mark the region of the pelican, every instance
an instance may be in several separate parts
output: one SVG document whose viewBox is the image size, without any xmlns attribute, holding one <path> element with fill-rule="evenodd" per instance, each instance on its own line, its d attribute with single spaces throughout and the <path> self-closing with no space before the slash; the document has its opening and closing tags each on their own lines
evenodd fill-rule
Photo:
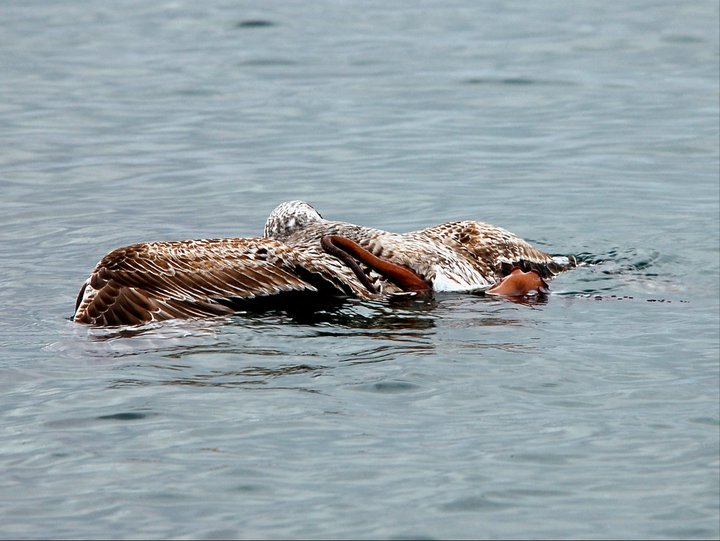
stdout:
<svg viewBox="0 0 720 541">
<path fill-rule="evenodd" d="M 266 221 L 263 237 L 226 238 L 140 243 L 113 250 L 101 259 L 80 289 L 73 318 L 74 322 L 104 326 L 137 324 L 171 319 L 230 315 L 240 310 L 318 300 L 344 298 L 374 299 L 398 295 L 430 295 L 437 291 L 482 292 L 493 295 L 519 296 L 547 291 L 546 278 L 574 266 L 574 258 L 553 258 L 508 231 L 492 225 L 473 221 L 450 222 L 414 232 L 399 234 L 342 222 L 325 220 L 311 205 L 302 201 L 289 201 L 277 206 Z"/>
<path fill-rule="evenodd" d="M 264 237 L 280 241 L 292 247 L 304 250 L 320 241 L 326 245 L 331 241 L 345 245 L 345 250 L 363 263 L 370 257 L 359 250 L 375 257 L 373 269 L 386 262 L 411 271 L 423 280 L 433 292 L 481 292 L 504 295 L 527 288 L 517 287 L 522 282 L 533 281 L 542 288 L 547 288 L 544 279 L 575 266 L 575 257 L 554 257 L 536 248 L 516 235 L 502 228 L 486 223 L 468 220 L 448 222 L 417 231 L 399 234 L 343 222 L 326 220 L 308 203 L 301 201 L 283 202 L 272 211 L 265 224 Z M 381 290 L 386 283 L 381 269 L 377 289 Z M 510 275 L 515 277 L 501 288 L 502 280 Z M 544 280 L 542 284 L 531 276 Z"/>
</svg>

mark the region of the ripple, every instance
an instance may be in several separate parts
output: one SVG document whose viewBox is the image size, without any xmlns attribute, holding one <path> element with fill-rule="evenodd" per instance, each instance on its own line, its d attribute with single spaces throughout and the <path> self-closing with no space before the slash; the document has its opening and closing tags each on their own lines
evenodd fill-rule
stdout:
<svg viewBox="0 0 720 541">
<path fill-rule="evenodd" d="M 515 86 L 541 85 L 550 86 L 573 86 L 575 83 L 568 81 L 538 79 L 522 77 L 474 77 L 461 81 L 465 84 L 474 85 L 492 85 Z"/>
<path fill-rule="evenodd" d="M 256 28 L 264 28 L 276 26 L 276 23 L 272 21 L 263 19 L 249 19 L 240 21 L 235 24 L 235 28 L 243 29 Z"/>
<path fill-rule="evenodd" d="M 245 60 L 239 63 L 240 66 L 274 67 L 294 66 L 299 64 L 299 62 L 291 59 L 285 58 L 254 58 Z"/>
<path fill-rule="evenodd" d="M 96 417 L 96 419 L 101 420 L 131 421 L 136 420 L 144 419 L 154 414 L 141 413 L 139 412 L 123 412 L 119 413 L 103 415 Z"/>
<path fill-rule="evenodd" d="M 448 503 L 442 505 L 441 508 L 446 511 L 459 512 L 471 512 L 485 510 L 500 510 L 510 508 L 515 506 L 515 503 L 505 502 L 483 496 L 473 496 L 469 497 L 459 498 Z"/>
<path fill-rule="evenodd" d="M 354 387 L 359 390 L 380 393 L 395 393 L 413 391 L 422 388 L 419 385 L 405 381 L 384 381 L 368 384 L 364 384 Z"/>
</svg>

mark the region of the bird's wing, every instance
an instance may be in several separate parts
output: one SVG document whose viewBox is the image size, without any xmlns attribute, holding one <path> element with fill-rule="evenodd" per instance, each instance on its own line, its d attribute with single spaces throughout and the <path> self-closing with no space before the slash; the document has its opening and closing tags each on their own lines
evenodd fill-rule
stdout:
<svg viewBox="0 0 720 541">
<path fill-rule="evenodd" d="M 233 238 L 167 242 L 141 243 L 113 250 L 100 261 L 82 288 L 73 321 L 99 325 L 123 325 L 175 318 L 232 314 L 241 303 L 278 297 L 288 294 L 316 293 L 352 294 L 351 288 L 343 287 L 345 275 L 338 278 L 335 267 L 324 265 L 323 254 L 307 254 L 274 240 L 261 238 Z M 344 271 L 334 258 L 329 259 Z"/>
</svg>

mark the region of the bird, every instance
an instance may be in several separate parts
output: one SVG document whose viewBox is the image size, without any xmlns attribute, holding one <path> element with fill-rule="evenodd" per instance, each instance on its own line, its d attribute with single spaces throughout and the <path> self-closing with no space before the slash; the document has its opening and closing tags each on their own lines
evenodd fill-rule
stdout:
<svg viewBox="0 0 720 541">
<path fill-rule="evenodd" d="M 319 240 L 328 236 L 346 239 L 381 260 L 410 270 L 425 281 L 433 292 L 479 292 L 502 294 L 500 289 L 494 289 L 511 273 L 517 282 L 522 275 L 526 282 L 533 281 L 532 275 L 543 281 L 577 265 L 574 256 L 552 256 L 505 229 L 488 223 L 469 220 L 453 221 L 406 233 L 394 233 L 345 222 L 325 220 L 314 207 L 303 201 L 288 201 L 276 206 L 266 221 L 263 236 L 305 251 Z M 377 289 L 382 291 L 387 282 L 382 274 L 373 276 L 372 269 L 366 269 L 366 273 L 378 280 Z M 539 287 L 547 288 L 546 283 Z"/>
<path fill-rule="evenodd" d="M 458 291 L 517 296 L 547 291 L 546 278 L 573 266 L 575 260 L 553 258 L 504 229 L 474 221 L 450 222 L 414 232 L 399 234 L 343 222 L 325 220 L 310 204 L 302 201 L 288 201 L 277 206 L 267 219 L 262 237 L 218 238 L 138 243 L 113 250 L 100 260 L 82 286 L 77 298 L 73 322 L 100 326 L 134 325 L 166 320 L 231 315 L 240 311 L 339 300 L 347 298 L 374 299 L 396 296 L 428 296 L 440 291 Z"/>
</svg>

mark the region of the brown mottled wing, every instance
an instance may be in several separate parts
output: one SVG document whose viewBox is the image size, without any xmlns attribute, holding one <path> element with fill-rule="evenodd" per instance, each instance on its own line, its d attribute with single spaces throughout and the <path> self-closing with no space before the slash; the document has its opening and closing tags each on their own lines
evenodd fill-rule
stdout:
<svg viewBox="0 0 720 541">
<path fill-rule="evenodd" d="M 439 241 L 469 255 L 475 261 L 489 266 L 502 275 L 506 275 L 516 265 L 526 271 L 532 268 L 539 271 L 543 277 L 548 277 L 568 268 L 543 251 L 538 249 L 516 235 L 502 228 L 490 224 L 473 221 L 459 221 L 442 224 L 408 234 L 417 235 Z"/>
<path fill-rule="evenodd" d="M 246 238 L 144 243 L 114 250 L 100 261 L 82 288 L 73 321 L 99 325 L 116 325 L 135 324 L 158 320 L 232 314 L 237 301 L 247 301 L 300 292 L 316 293 L 319 287 L 341 294 L 343 290 L 333 283 L 333 275 L 322 276 L 323 268 L 317 268 L 316 262 L 285 244 L 269 239 Z"/>
</svg>

